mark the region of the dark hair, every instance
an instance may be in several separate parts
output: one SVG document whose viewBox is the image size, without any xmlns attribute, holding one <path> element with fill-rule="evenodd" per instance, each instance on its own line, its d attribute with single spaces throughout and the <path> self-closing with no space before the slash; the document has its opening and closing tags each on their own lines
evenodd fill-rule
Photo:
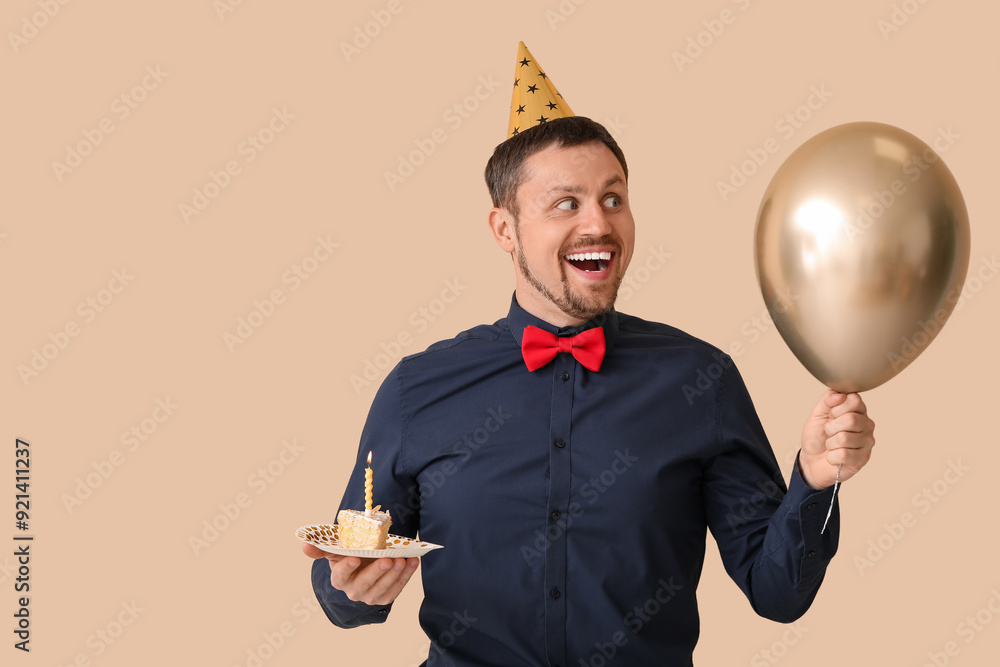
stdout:
<svg viewBox="0 0 1000 667">
<path fill-rule="evenodd" d="M 593 142 L 601 142 L 611 150 L 620 163 L 627 182 L 628 170 L 624 154 L 612 136 L 601 124 L 582 116 L 571 116 L 556 119 L 534 126 L 511 137 L 496 147 L 485 168 L 485 178 L 494 206 L 504 208 L 516 218 L 519 213 L 517 191 L 525 179 L 524 163 L 531 155 L 554 144 L 559 147 L 567 147 Z"/>
</svg>

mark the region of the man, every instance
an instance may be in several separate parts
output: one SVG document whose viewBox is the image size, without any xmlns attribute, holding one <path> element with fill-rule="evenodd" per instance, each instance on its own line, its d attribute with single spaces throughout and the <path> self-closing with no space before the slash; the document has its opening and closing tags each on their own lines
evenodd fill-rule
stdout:
<svg viewBox="0 0 1000 667">
<path fill-rule="evenodd" d="M 789 623 L 809 608 L 837 546 L 839 518 L 836 506 L 823 531 L 835 480 L 846 481 L 867 462 L 874 443 L 873 425 L 859 396 L 826 392 L 808 418 L 788 490 L 733 360 L 709 345 L 671 327 L 616 312 L 613 304 L 634 249 L 634 221 L 629 207 L 626 158 L 602 125 L 571 115 L 519 132 L 496 148 L 486 174 L 494 206 L 487 221 L 498 245 L 513 256 L 516 289 L 506 318 L 470 330 L 400 361 L 379 389 L 361 439 L 359 463 L 373 450 L 376 501 L 393 513 L 392 532 L 445 545 L 425 557 L 420 623 L 432 641 L 427 665 L 593 665 L 615 659 L 626 665 L 690 665 L 699 627 L 695 592 L 703 564 L 707 528 L 713 532 L 726 568 L 759 615 Z M 344 628 L 381 621 L 418 566 L 416 560 L 343 558 L 303 545 L 313 559 L 313 587 L 330 620 Z M 719 369 L 712 386 L 698 397 L 682 390 L 710 367 Z M 363 480 L 353 474 L 341 507 L 360 507 Z"/>
</svg>

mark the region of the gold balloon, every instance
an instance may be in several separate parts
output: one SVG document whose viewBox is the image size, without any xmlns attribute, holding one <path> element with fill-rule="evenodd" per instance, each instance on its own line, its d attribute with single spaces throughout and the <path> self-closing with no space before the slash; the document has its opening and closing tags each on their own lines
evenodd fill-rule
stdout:
<svg viewBox="0 0 1000 667">
<path fill-rule="evenodd" d="M 802 364 L 825 385 L 839 392 L 860 392 L 879 386 L 908 366 L 940 332 L 960 295 L 969 265 L 970 234 L 967 210 L 958 185 L 938 154 L 920 139 L 891 125 L 860 121 L 834 127 L 811 138 L 791 154 L 780 167 L 765 192 L 758 213 L 755 234 L 756 269 L 765 303 L 783 339 Z"/>
</svg>

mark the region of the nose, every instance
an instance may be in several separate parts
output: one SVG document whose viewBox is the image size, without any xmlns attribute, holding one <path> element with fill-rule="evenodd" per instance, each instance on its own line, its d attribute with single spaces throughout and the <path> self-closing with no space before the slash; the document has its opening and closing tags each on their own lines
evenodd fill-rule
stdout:
<svg viewBox="0 0 1000 667">
<path fill-rule="evenodd" d="M 594 202 L 587 205 L 583 215 L 579 217 L 579 223 L 578 231 L 581 236 L 602 236 L 608 234 L 612 231 L 612 226 L 609 219 L 608 214 L 600 202 Z"/>
</svg>

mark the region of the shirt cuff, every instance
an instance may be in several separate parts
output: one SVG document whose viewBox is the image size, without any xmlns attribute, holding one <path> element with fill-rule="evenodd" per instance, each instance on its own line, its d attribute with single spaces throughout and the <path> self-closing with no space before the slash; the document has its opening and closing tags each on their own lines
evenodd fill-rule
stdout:
<svg viewBox="0 0 1000 667">
<path fill-rule="evenodd" d="M 312 567 L 312 585 L 318 601 L 331 622 L 342 628 L 352 628 L 375 623 L 381 623 L 385 621 L 392 606 L 391 603 L 386 605 L 371 605 L 361 602 L 350 600 L 343 591 L 334 588 L 330 582 L 330 562 L 325 558 L 316 558 Z"/>
<path fill-rule="evenodd" d="M 798 511 L 802 543 L 802 556 L 799 583 L 800 588 L 808 587 L 823 575 L 829 563 L 837 552 L 839 541 L 839 486 L 836 497 L 832 486 L 825 489 L 815 490 L 808 486 L 800 474 L 798 455 L 793 470 L 786 500 L 790 511 Z M 831 513 L 827 522 L 827 512 Z M 825 532 L 822 528 L 826 521 Z"/>
</svg>

